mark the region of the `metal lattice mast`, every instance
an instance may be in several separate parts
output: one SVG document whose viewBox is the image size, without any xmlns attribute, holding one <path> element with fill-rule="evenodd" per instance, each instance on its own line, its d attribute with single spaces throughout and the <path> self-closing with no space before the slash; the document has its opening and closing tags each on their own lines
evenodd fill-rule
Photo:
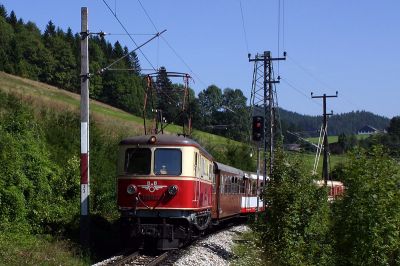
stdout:
<svg viewBox="0 0 400 266">
<path fill-rule="evenodd" d="M 264 178 L 263 182 L 266 183 L 267 171 L 267 159 L 269 153 L 269 176 L 272 176 L 273 169 L 274 149 L 275 123 L 276 119 L 275 114 L 275 110 L 277 106 L 276 99 L 277 99 L 276 94 L 275 83 L 279 83 L 279 76 L 277 81 L 274 80 L 273 68 L 272 61 L 279 60 L 284 60 L 287 58 L 271 58 L 271 51 L 266 51 L 262 54 L 256 54 L 253 60 L 249 53 L 249 61 L 254 63 L 252 89 L 250 102 L 251 108 L 251 116 L 262 116 L 264 119 L 263 140 L 263 144 L 257 143 L 258 148 L 262 147 L 264 151 L 263 160 L 264 169 L 263 174 Z"/>
</svg>

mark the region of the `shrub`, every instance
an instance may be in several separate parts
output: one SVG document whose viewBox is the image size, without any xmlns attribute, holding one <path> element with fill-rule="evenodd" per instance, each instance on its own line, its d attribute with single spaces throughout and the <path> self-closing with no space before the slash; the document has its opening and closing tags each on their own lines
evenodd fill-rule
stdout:
<svg viewBox="0 0 400 266">
<path fill-rule="evenodd" d="M 343 180 L 346 190 L 343 199 L 335 202 L 333 208 L 334 229 L 338 258 L 337 265 L 400 265 L 400 172 L 399 165 L 385 153 L 381 147 L 375 146 L 370 151 L 358 149 L 351 153 L 349 163 L 344 166 L 343 173 Z"/>
<path fill-rule="evenodd" d="M 288 163 L 284 159 L 283 153 L 278 151 L 275 158 L 275 164 L 274 173 L 264 193 L 265 199 L 269 204 L 266 214 L 266 221 L 262 221 L 256 225 L 262 233 L 262 238 L 267 250 L 266 251 L 278 264 L 289 265 L 328 265 L 333 264 L 332 257 L 332 249 L 329 240 L 330 225 L 329 218 L 329 208 L 327 198 L 327 192 L 326 188 L 318 188 L 311 177 L 304 168 L 302 162 L 298 160 Z"/>
<path fill-rule="evenodd" d="M 13 223 L 22 223 L 37 231 L 39 227 L 50 223 L 59 222 L 66 218 L 65 208 L 60 208 L 64 202 L 56 193 L 58 191 L 51 188 L 58 185 L 59 175 L 59 168 L 51 160 L 45 144 L 42 131 L 38 124 L 34 121 L 29 109 L 12 96 L 6 95 L 2 95 L 3 99 L 1 107 L 0 146 L 0 172 L 2 173 L 0 177 L 0 222 L 1 226 L 8 226 Z"/>
<path fill-rule="evenodd" d="M 79 214 L 80 198 L 80 137 L 79 114 L 71 112 L 56 112 L 44 109 L 39 112 L 33 112 L 28 103 L 24 103 L 13 96 L 1 93 L 0 100 L 0 229 L 19 230 L 24 227 L 26 231 L 41 232 L 52 230 L 63 231 Z M 91 123 L 91 207 L 92 211 L 102 216 L 115 218 L 117 214 L 115 203 L 115 184 L 117 147 L 118 137 L 111 138 L 98 129 L 95 123 Z"/>
</svg>

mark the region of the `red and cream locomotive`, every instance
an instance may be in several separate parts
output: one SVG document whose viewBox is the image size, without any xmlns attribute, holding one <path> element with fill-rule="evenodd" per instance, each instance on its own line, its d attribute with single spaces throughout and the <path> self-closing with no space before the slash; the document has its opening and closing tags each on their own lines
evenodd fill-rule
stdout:
<svg viewBox="0 0 400 266">
<path fill-rule="evenodd" d="M 120 142 L 117 183 L 118 195 L 118 206 L 121 213 L 121 221 L 124 235 L 126 240 L 132 243 L 150 243 L 158 249 L 173 249 L 178 248 L 190 240 L 194 236 L 200 234 L 213 225 L 217 224 L 222 220 L 262 210 L 263 203 L 257 196 L 257 191 L 260 183 L 254 175 L 214 161 L 212 156 L 194 140 L 181 135 L 163 135 L 145 135 L 125 139 Z"/>
</svg>

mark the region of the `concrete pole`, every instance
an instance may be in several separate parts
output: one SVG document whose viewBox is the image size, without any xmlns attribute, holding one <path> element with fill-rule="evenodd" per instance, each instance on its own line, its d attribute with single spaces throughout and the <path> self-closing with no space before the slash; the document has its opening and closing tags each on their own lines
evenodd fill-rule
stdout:
<svg viewBox="0 0 400 266">
<path fill-rule="evenodd" d="M 81 158 L 80 162 L 81 170 L 81 178 L 80 182 L 81 186 L 81 204 L 80 227 L 80 237 L 81 243 L 85 248 L 89 247 L 90 232 L 89 205 L 90 187 L 89 176 L 89 78 L 88 39 L 89 35 L 88 26 L 88 11 L 87 7 L 82 7 L 81 10 L 81 104 Z"/>
</svg>

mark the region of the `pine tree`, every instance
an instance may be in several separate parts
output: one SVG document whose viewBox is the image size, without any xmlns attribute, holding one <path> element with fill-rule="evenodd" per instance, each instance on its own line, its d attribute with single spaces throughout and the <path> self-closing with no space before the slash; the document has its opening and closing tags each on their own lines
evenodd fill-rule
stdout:
<svg viewBox="0 0 400 266">
<path fill-rule="evenodd" d="M 46 29 L 45 29 L 43 37 L 44 37 L 46 43 L 45 43 L 47 46 L 47 43 L 49 39 L 49 38 L 54 37 L 56 33 L 55 26 L 51 20 L 50 20 L 46 26 Z"/>
<path fill-rule="evenodd" d="M 6 19 L 8 15 L 6 9 L 4 5 L 0 5 L 0 16 L 4 18 L 5 19 Z"/>
<path fill-rule="evenodd" d="M 7 21 L 11 26 L 15 27 L 17 24 L 17 18 L 15 12 L 12 10 L 8 18 L 7 17 Z"/>
</svg>

